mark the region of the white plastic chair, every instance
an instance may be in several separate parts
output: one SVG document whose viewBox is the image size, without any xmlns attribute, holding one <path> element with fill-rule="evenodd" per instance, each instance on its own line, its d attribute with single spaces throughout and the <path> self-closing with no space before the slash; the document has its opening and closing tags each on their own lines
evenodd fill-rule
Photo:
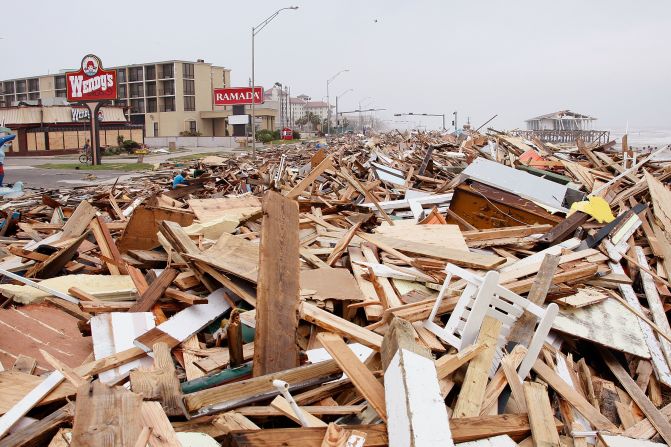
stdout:
<svg viewBox="0 0 671 447">
<path fill-rule="evenodd" d="M 558 304 L 552 303 L 543 308 L 499 285 L 499 273 L 491 270 L 483 277 L 478 276 L 452 264 L 448 264 L 445 270 L 447 276 L 428 319 L 424 323 L 424 327 L 459 351 L 475 343 L 485 316 L 490 316 L 502 322 L 502 327 L 498 341 L 497 352 L 490 374 L 494 373 L 498 367 L 502 354 L 503 345 L 511 328 L 515 322 L 526 310 L 537 318 L 538 324 L 525 356 L 517 370 L 521 380 L 525 379 L 537 358 L 558 312 Z M 434 323 L 436 315 L 453 276 L 457 276 L 466 281 L 467 285 L 444 328 Z"/>
</svg>

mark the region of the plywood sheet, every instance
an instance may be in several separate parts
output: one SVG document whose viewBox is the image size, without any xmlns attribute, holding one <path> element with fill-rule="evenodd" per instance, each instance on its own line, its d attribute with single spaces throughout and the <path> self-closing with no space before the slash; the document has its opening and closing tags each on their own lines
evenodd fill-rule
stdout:
<svg viewBox="0 0 671 447">
<path fill-rule="evenodd" d="M 259 264 L 259 246 L 251 241 L 225 233 L 217 240 L 216 244 L 201 254 L 189 255 L 189 257 L 202 261 L 216 268 L 235 275 L 252 282 L 257 283 Z"/>
<path fill-rule="evenodd" d="M 238 213 L 241 211 L 251 214 L 259 210 L 261 206 L 260 200 L 254 196 L 244 196 L 240 197 L 217 198 L 203 199 L 196 199 L 188 200 L 187 202 L 200 222 L 205 222 L 219 218 L 224 214 L 231 211 Z"/>
<path fill-rule="evenodd" d="M 598 344 L 643 358 L 651 358 L 636 316 L 619 303 L 613 299 L 608 299 L 599 303 L 590 306 L 579 308 L 566 308 L 560 307 L 559 313 L 553 324 L 553 329 L 581 338 L 592 341 Z"/>
<path fill-rule="evenodd" d="M 341 300 L 362 301 L 365 299 L 354 277 L 348 269 L 336 268 L 320 268 L 312 270 L 302 270 L 300 273 L 300 287 L 303 295 L 317 300 L 334 299 Z"/>
<path fill-rule="evenodd" d="M 135 249 L 150 250 L 159 246 L 158 235 L 158 223 L 165 220 L 176 222 L 182 226 L 187 226 L 193 223 L 194 215 L 184 210 L 161 208 L 154 208 L 139 206 L 134 211 L 121 237 L 117 242 L 118 250 L 123 253 L 130 249 Z"/>
<path fill-rule="evenodd" d="M 376 233 L 386 236 L 411 242 L 421 243 L 430 245 L 443 246 L 463 251 L 468 251 L 468 247 L 460 230 L 458 225 L 422 225 L 414 224 L 411 220 L 406 223 L 397 221 L 394 226 L 383 225 L 375 229 Z"/>
<path fill-rule="evenodd" d="M 77 325 L 77 319 L 62 311 L 45 305 L 29 305 L 17 309 L 13 308 L 0 310 L 0 362 L 4 365 L 12 365 L 16 359 L 21 354 L 35 358 L 38 362 L 36 374 L 42 374 L 53 369 L 43 358 L 39 350 L 44 350 L 70 367 L 80 366 L 92 351 L 92 345 L 90 337 L 82 337 Z"/>
</svg>

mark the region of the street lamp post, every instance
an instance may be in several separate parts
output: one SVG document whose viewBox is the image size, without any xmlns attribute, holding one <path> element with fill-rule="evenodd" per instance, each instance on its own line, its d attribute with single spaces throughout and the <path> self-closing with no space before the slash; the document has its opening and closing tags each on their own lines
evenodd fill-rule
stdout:
<svg viewBox="0 0 671 447">
<path fill-rule="evenodd" d="M 345 91 L 338 95 L 336 95 L 336 134 L 337 132 L 339 119 L 338 121 L 338 110 L 339 98 L 354 90 L 354 89 L 351 88 L 346 90 Z"/>
<path fill-rule="evenodd" d="M 326 83 L 327 91 L 327 134 L 331 135 L 330 134 L 331 112 L 330 105 L 329 86 L 330 84 L 336 77 L 345 72 L 349 72 L 349 69 L 345 69 L 338 72 L 330 78 L 328 79 Z"/>
<path fill-rule="evenodd" d="M 291 7 L 280 8 L 267 18 L 256 26 L 252 28 L 252 63 L 251 67 L 252 71 L 252 109 L 251 107 L 252 115 L 251 119 L 252 125 L 252 142 L 253 156 L 256 157 L 256 141 L 255 134 L 256 136 L 255 127 L 255 85 L 255 36 L 267 25 L 284 10 L 294 10 L 298 9 L 298 6 L 289 6 Z"/>
</svg>

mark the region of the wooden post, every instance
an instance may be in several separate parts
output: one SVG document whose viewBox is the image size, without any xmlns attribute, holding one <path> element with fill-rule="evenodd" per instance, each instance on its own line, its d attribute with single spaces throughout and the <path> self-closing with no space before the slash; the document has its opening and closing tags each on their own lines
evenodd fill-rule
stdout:
<svg viewBox="0 0 671 447">
<path fill-rule="evenodd" d="M 228 347 L 229 351 L 230 365 L 231 369 L 238 366 L 244 362 L 242 332 L 242 327 L 238 310 L 237 309 L 233 309 L 230 316 L 227 331 Z"/>
<path fill-rule="evenodd" d="M 263 216 L 261 232 L 257 293 L 255 347 L 253 363 L 253 376 L 265 375 L 299 366 L 299 351 L 295 337 L 298 326 L 298 308 L 300 297 L 299 270 L 300 270 L 298 229 L 299 217 L 298 206 L 296 202 L 272 191 L 268 191 L 263 200 Z"/>
</svg>

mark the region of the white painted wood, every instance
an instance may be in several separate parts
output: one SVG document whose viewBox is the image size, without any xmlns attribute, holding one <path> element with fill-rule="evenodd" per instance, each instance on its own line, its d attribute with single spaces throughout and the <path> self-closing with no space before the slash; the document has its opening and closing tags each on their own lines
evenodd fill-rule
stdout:
<svg viewBox="0 0 671 447">
<path fill-rule="evenodd" d="M 156 327 L 180 342 L 182 342 L 195 333 L 197 333 L 225 312 L 231 308 L 230 302 L 224 297 L 226 289 L 220 288 L 208 295 L 208 303 L 204 304 L 196 304 L 182 310 L 160 325 Z M 144 346 L 135 339 L 134 344 L 147 352 L 151 351 L 151 347 Z"/>
<path fill-rule="evenodd" d="M 475 441 L 470 441 L 457 444 L 456 443 L 456 447 L 516 447 L 519 445 L 511 439 L 508 435 L 502 435 L 493 437 L 479 440 Z"/>
<path fill-rule="evenodd" d="M 451 434 L 446 406 L 440 392 L 435 365 L 432 360 L 405 349 L 400 349 L 395 354 L 384 375 L 385 393 L 385 401 L 388 419 L 387 426 L 390 447 L 414 447 L 433 446 L 450 447 L 454 445 Z"/>
<path fill-rule="evenodd" d="M 62 373 L 58 371 L 53 371 L 47 378 L 34 388 L 27 394 L 0 418 L 0 437 L 4 436 L 11 427 L 16 423 L 46 396 L 50 392 L 60 384 L 65 378 Z"/>
<path fill-rule="evenodd" d="M 581 240 L 577 238 L 573 238 L 558 244 L 547 248 L 532 255 L 505 266 L 499 269 L 499 273 L 504 273 L 527 267 L 527 266 L 536 264 L 540 265 L 546 254 L 560 255 L 564 249 L 572 250 L 579 246 L 581 242 Z"/>
<path fill-rule="evenodd" d="M 668 386 L 671 386 L 671 371 L 667 362 L 663 354 L 659 343 L 651 327 L 645 322 L 639 318 L 637 318 L 639 326 L 642 332 L 651 357 L 651 361 L 658 380 Z M 627 284 L 618 284 L 618 287 L 625 300 L 636 310 L 643 313 L 642 307 L 631 285 Z M 613 273 L 625 275 L 624 271 L 620 264 L 611 262 L 609 265 Z"/>
<path fill-rule="evenodd" d="M 645 295 L 654 321 L 667 335 L 671 335 L 671 327 L 665 313 L 663 305 L 655 284 L 653 277 L 648 273 L 640 268 L 640 273 Z M 659 336 L 659 341 L 663 352 L 667 361 L 667 364 L 671 365 L 671 343 Z M 650 270 L 646 257 L 642 248 L 636 245 L 635 250 L 638 263 L 644 268 Z"/>
<path fill-rule="evenodd" d="M 98 360 L 134 347 L 133 340 L 156 326 L 152 312 L 113 312 L 93 316 L 90 321 L 93 344 L 94 358 Z M 153 361 L 148 355 L 144 357 L 127 363 L 111 370 L 100 373 L 99 377 L 102 383 L 113 383 L 132 369 L 143 367 L 151 368 Z"/>
</svg>

